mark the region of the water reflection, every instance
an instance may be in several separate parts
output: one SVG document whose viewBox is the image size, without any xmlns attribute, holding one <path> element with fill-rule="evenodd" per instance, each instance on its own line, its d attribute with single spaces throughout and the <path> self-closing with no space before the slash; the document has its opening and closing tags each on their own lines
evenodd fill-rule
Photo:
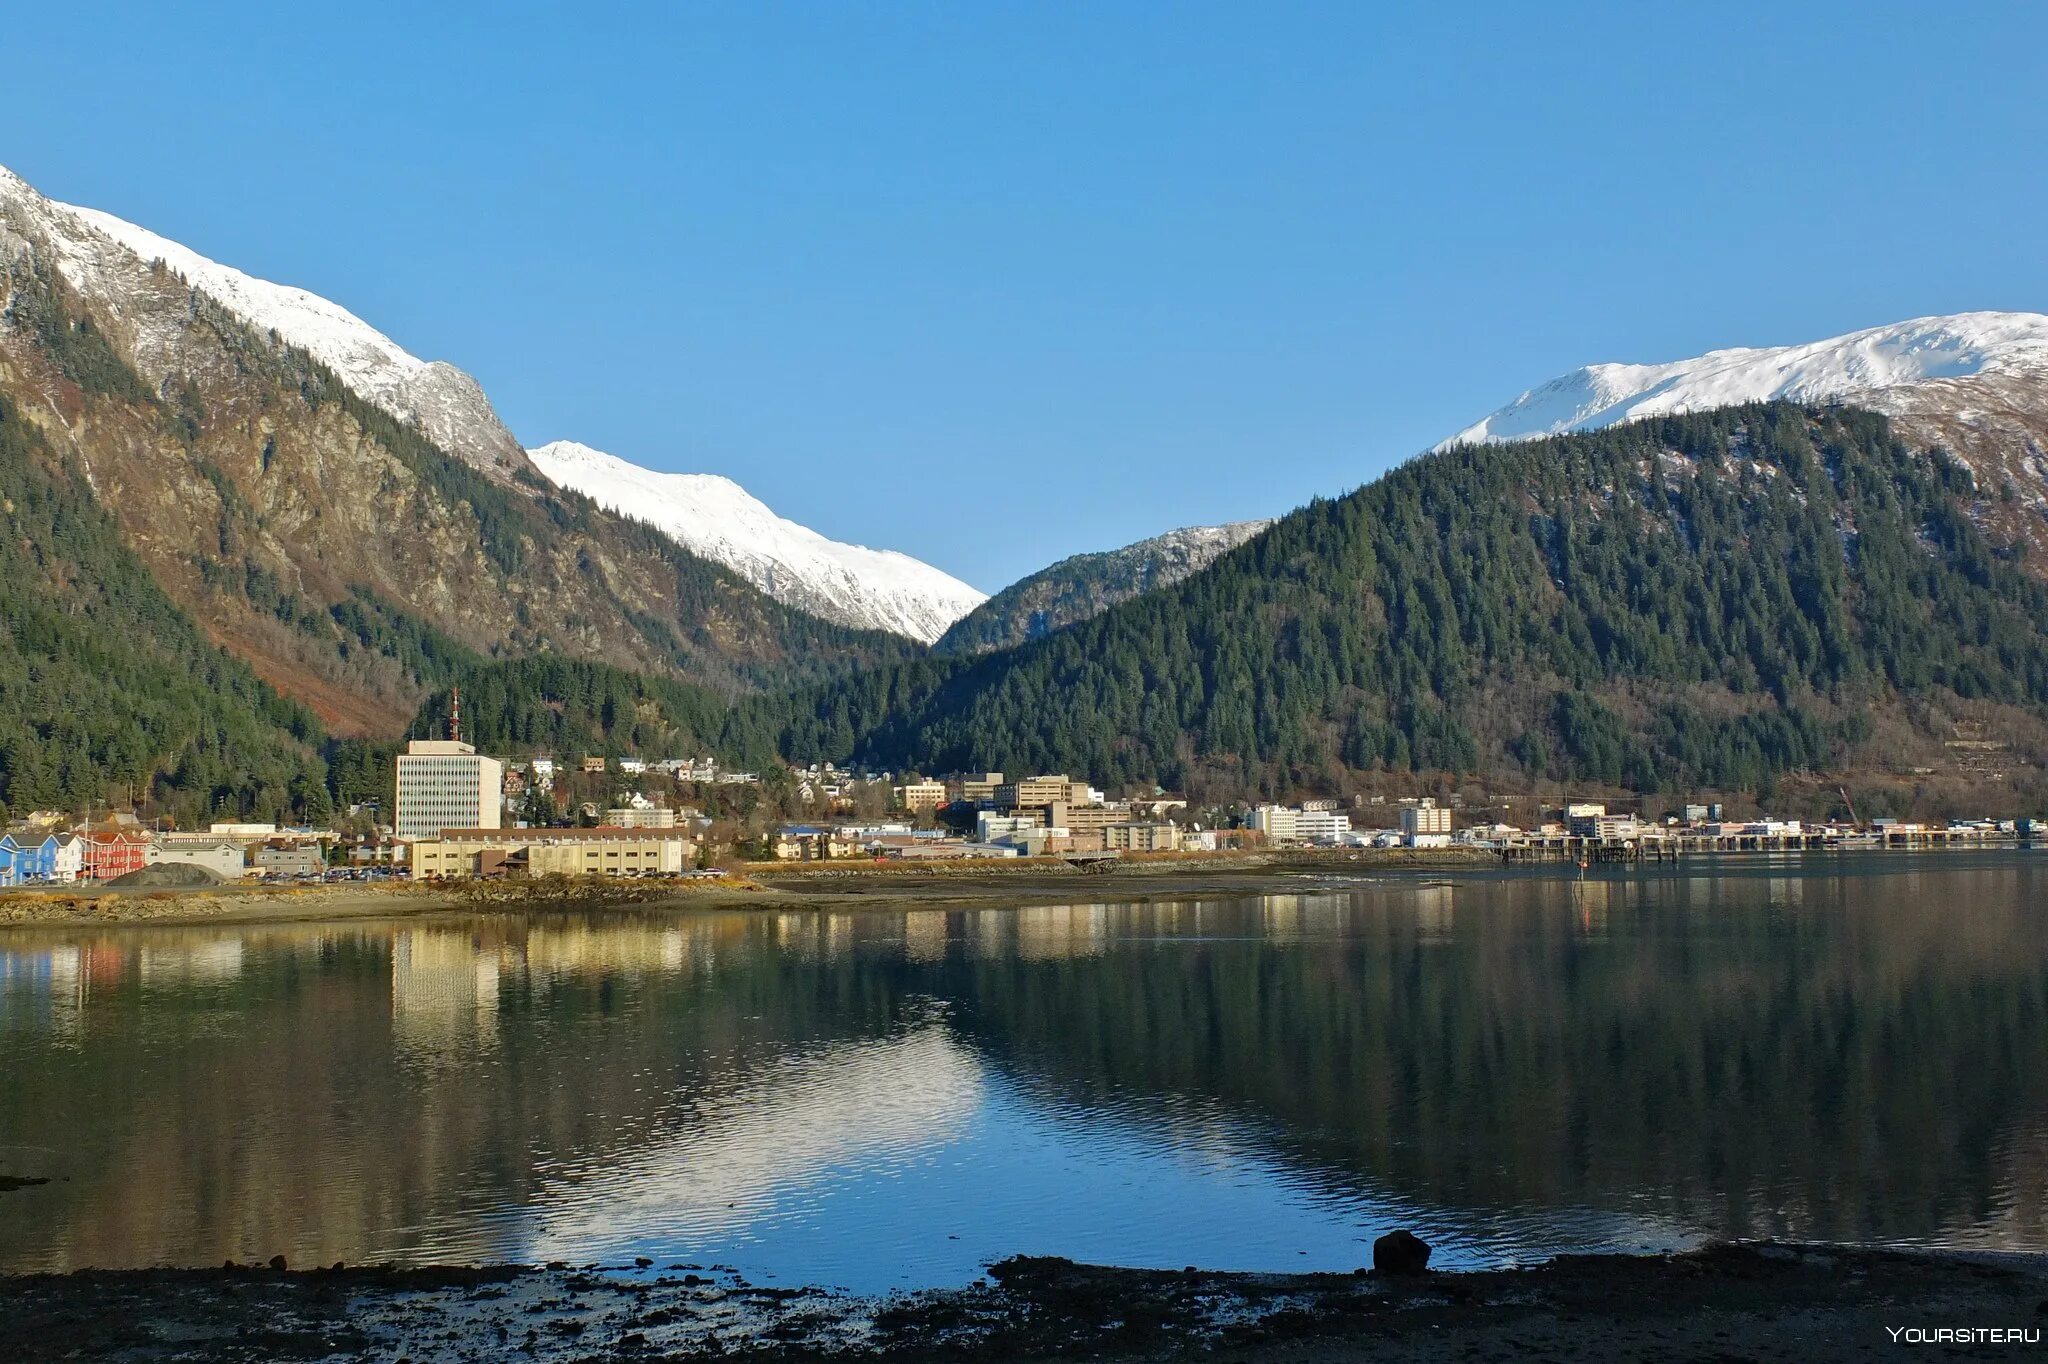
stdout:
<svg viewBox="0 0 2048 1364">
<path fill-rule="evenodd" d="M 1135 1263 L 1350 1267 L 1388 1224 L 1418 1225 L 1467 1262 L 1579 1247 L 1671 1244 L 1706 1234 L 1766 1234 L 2048 1249 L 2048 933 L 2035 863 L 2018 854 L 1662 870 L 1649 875 L 1393 877 L 1257 900 L 825 914 L 661 913 L 258 928 L 15 933 L 0 938 L 0 1173 L 53 1176 L 53 1184 L 0 1195 L 0 1266 L 20 1269 L 289 1255 L 294 1259 L 681 1257 L 864 1287 L 966 1279 L 986 1257 L 1029 1250 Z"/>
</svg>

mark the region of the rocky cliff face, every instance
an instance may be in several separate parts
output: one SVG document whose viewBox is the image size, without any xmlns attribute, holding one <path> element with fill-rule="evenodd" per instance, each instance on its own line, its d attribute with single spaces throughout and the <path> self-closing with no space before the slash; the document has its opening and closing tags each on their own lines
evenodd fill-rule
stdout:
<svg viewBox="0 0 2048 1364">
<path fill-rule="evenodd" d="M 1273 524 L 1268 520 L 1253 520 L 1212 527 L 1183 528 L 1112 551 L 1072 556 L 1005 588 L 954 624 L 933 646 L 940 652 L 981 653 L 1026 642 L 1097 615 L 1124 600 L 1180 582 Z"/>
<path fill-rule="evenodd" d="M 503 429 L 478 417 L 474 384 L 445 367 L 349 360 L 369 395 L 310 350 L 284 344 L 182 276 L 167 257 L 140 255 L 8 176 L 0 179 L 0 268 L 5 270 L 5 321 L 0 326 L 0 392 L 77 464 L 152 575 L 211 635 L 341 733 L 395 733 L 425 690 L 416 659 L 399 640 L 487 655 L 545 649 L 737 687 L 820 672 L 899 650 L 888 638 L 832 627 L 774 602 L 721 568 L 538 477 Z M 436 441 L 437 430 L 464 453 L 459 458 Z"/>
</svg>

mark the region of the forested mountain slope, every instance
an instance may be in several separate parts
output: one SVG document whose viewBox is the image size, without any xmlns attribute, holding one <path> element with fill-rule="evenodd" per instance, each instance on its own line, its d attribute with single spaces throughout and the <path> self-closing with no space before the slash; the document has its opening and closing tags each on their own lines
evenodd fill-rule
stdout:
<svg viewBox="0 0 2048 1364">
<path fill-rule="evenodd" d="M 933 646 L 938 652 L 975 654 L 1022 644 L 1098 614 L 1121 601 L 1177 583 L 1266 528 L 1268 520 L 1252 520 L 1219 526 L 1182 528 L 1111 551 L 1070 556 L 1008 586 L 955 622 Z"/>
<path fill-rule="evenodd" d="M 278 815 L 326 811 L 320 728 L 310 713 L 267 688 L 246 665 L 213 646 L 160 590 L 95 501 L 76 467 L 51 449 L 11 403 L 0 398 L 0 683 L 0 811 L 17 814 L 37 809 L 81 810 L 107 801 L 114 788 L 139 801 L 154 795 L 164 810 L 192 821 L 223 811 Z"/>
<path fill-rule="evenodd" d="M 786 753 L 946 769 L 1062 770 L 1218 790 L 1339 784 L 1349 772 L 1419 770 L 1671 790 L 1765 788 L 1787 770 L 1897 767 L 1939 750 L 1959 719 L 2007 737 L 2016 769 L 2037 770 L 2048 698 L 2048 587 L 2020 569 L 2025 547 L 2000 549 L 1972 518 L 1988 497 L 1959 462 L 1905 446 L 1877 414 L 1768 405 L 1662 417 L 1584 434 L 1432 453 L 1347 496 L 1302 509 L 1177 587 L 1134 599 L 1037 643 L 962 665 L 909 664 L 749 710 L 739 723 L 772 730 Z"/>
</svg>

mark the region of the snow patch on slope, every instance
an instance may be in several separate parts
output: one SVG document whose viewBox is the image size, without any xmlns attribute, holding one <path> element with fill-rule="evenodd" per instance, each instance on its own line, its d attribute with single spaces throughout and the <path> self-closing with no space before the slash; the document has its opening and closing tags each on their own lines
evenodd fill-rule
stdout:
<svg viewBox="0 0 2048 1364">
<path fill-rule="evenodd" d="M 716 475 L 661 473 L 573 441 L 556 441 L 527 451 L 536 468 L 557 484 L 581 492 L 604 507 L 654 525 L 689 550 L 723 564 L 780 601 L 825 618 L 860 627 L 887 630 L 928 643 L 986 598 L 984 593 L 934 567 L 902 553 L 837 542 L 777 514 L 730 479 Z"/>
<path fill-rule="evenodd" d="M 1598 364 L 1575 370 L 1531 391 L 1441 443 L 1438 450 L 1459 444 L 1505 442 L 1602 427 L 1640 418 L 1780 399 L 1810 404 L 1843 399 L 1870 400 L 1883 409 L 1885 392 L 1951 379 L 2048 373 L 2048 315 L 2013 312 L 1973 312 L 1901 322 L 1802 345 L 1718 350 L 1696 358 L 1661 364 Z"/>
</svg>

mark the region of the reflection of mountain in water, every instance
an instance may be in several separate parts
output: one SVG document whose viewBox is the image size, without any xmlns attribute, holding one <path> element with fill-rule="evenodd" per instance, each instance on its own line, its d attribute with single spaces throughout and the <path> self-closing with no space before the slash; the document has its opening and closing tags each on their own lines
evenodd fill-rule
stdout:
<svg viewBox="0 0 2048 1364">
<path fill-rule="evenodd" d="M 774 1214 L 780 1206 L 814 1198 L 817 1185 L 835 1168 L 859 1167 L 871 1174 L 961 1133 L 983 1101 L 980 1063 L 935 1023 L 899 1037 L 809 1049 L 763 1070 L 732 1075 L 686 1110 L 664 1116 L 661 1136 L 606 1165 L 546 1180 L 535 1192 L 529 1212 L 533 1238 L 526 1259 L 629 1253 L 631 1248 L 663 1238 L 688 1241 Z"/>
<path fill-rule="evenodd" d="M 1157 951 L 1153 906 L 1122 907 L 1110 927 L 1116 951 L 1043 964 L 958 957 L 924 987 L 954 1000 L 956 1024 L 1004 1067 L 1067 1102 L 1128 1112 L 1148 1104 L 1167 1114 L 1188 1094 L 1206 1095 L 1257 1125 L 1299 1167 L 1337 1190 L 1376 1185 L 1417 1203 L 1514 1217 L 1574 1205 L 1663 1217 L 1712 1232 L 1905 1240 L 1945 1234 L 2048 1245 L 2041 1195 L 2048 1081 L 2048 926 L 2031 909 L 2041 879 L 2025 869 L 1955 864 L 1938 876 L 1496 882 L 1415 897 L 1394 889 L 1355 900 L 1205 907 L 1202 941 Z"/>
<path fill-rule="evenodd" d="M 20 934 L 0 940 L 0 1023 L 10 1100 L 0 1106 L 0 1151 L 34 1151 L 70 1182 L 16 1192 L 0 1228 L 0 1266 L 342 1258 L 575 1254 L 662 1228 L 717 1229 L 794 1216 L 845 1167 L 918 1169 L 919 1154 L 969 1128 L 998 1086 L 1065 1131 L 1133 1133 L 1191 1156 L 1222 1149 L 1279 1162 L 1321 1200 L 1380 1199 L 1500 1226 L 1535 1226 L 1561 1211 L 1730 1232 L 1872 1239 L 1944 1238 L 2048 1247 L 2048 935 L 2043 878 L 2024 858 L 1879 859 L 1878 874 L 1462 879 L 1236 902 L 844 914 L 641 914 L 420 925 Z"/>
</svg>

